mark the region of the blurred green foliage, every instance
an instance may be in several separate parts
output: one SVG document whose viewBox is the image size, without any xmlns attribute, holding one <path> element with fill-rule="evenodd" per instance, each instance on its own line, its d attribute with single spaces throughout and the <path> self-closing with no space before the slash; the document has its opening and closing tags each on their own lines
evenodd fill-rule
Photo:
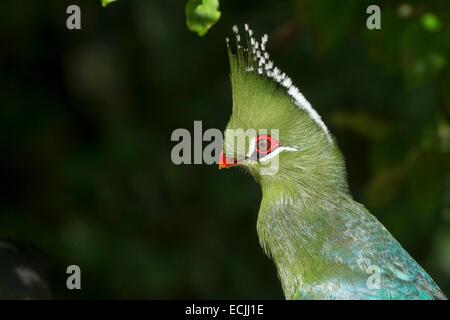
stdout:
<svg viewBox="0 0 450 320">
<path fill-rule="evenodd" d="M 440 27 L 440 21 L 436 15 L 429 13 L 422 15 L 421 20 L 423 25 L 426 30 L 433 32 L 439 31 Z"/>
<path fill-rule="evenodd" d="M 219 9 L 219 0 L 188 0 L 186 4 L 186 21 L 188 29 L 196 33 L 200 36 L 205 35 L 210 28 L 220 19 L 221 13 L 218 9 Z"/>
<path fill-rule="evenodd" d="M 109 4 L 116 1 L 117 0 L 101 0 L 102 6 L 105 7 Z"/>
<path fill-rule="evenodd" d="M 82 13 L 82 31 L 68 31 L 65 26 L 67 1 L 23 1 L 3 0 L 0 5 L 0 127 L 2 131 L 2 186 L 0 206 L 0 236 L 32 241 L 46 252 L 55 265 L 51 281 L 57 298 L 282 298 L 282 292 L 273 266 L 260 250 L 255 227 L 260 198 L 258 186 L 247 176 L 237 171 L 219 172 L 213 165 L 174 166 L 170 160 L 172 130 L 182 127 L 193 131 L 193 120 L 203 120 L 203 128 L 224 128 L 231 112 L 231 97 L 227 56 L 224 38 L 230 35 L 232 25 L 248 22 L 257 34 L 269 33 L 269 49 L 276 64 L 290 75 L 333 132 L 346 158 L 351 189 L 356 199 L 365 204 L 424 267 L 448 295 L 450 291 L 450 77 L 448 61 L 450 57 L 450 3 L 446 1 L 381 1 L 381 30 L 366 30 L 366 7 L 374 3 L 367 1 L 222 1 L 222 19 L 209 33 L 208 39 L 201 41 L 186 28 L 185 1 L 157 1 L 135 0 L 119 1 L 105 11 L 96 1 L 79 1 Z M 82 267 L 82 291 L 73 293 L 65 289 L 65 267 L 76 263 Z"/>
</svg>

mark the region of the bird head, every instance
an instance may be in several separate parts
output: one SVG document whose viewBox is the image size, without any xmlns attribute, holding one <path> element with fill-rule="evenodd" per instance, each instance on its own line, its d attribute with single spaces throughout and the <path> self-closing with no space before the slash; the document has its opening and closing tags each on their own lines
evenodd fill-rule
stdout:
<svg viewBox="0 0 450 320">
<path fill-rule="evenodd" d="M 218 161 L 219 169 L 239 166 L 250 172 L 261 185 L 265 186 L 302 187 L 306 193 L 313 189 L 346 187 L 344 166 L 342 157 L 331 135 L 321 118 L 287 75 L 274 66 L 266 49 L 268 38 L 265 34 L 260 41 L 255 38 L 251 29 L 245 24 L 245 31 L 241 36 L 237 26 L 233 27 L 236 42 L 231 44 L 228 38 L 227 43 L 231 72 L 232 98 L 233 107 L 231 117 L 225 131 L 223 148 Z"/>
</svg>

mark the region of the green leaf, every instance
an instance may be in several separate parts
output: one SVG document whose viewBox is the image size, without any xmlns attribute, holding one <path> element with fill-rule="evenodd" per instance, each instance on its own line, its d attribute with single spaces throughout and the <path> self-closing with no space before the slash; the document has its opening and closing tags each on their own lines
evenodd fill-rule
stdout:
<svg viewBox="0 0 450 320">
<path fill-rule="evenodd" d="M 200 36 L 205 35 L 212 26 L 220 19 L 221 13 L 219 10 L 219 0 L 188 0 L 186 7 L 186 20 L 187 26 L 189 30 L 195 32 Z"/>
<path fill-rule="evenodd" d="M 105 7 L 109 4 L 116 1 L 117 0 L 101 0 L 102 6 Z"/>
</svg>

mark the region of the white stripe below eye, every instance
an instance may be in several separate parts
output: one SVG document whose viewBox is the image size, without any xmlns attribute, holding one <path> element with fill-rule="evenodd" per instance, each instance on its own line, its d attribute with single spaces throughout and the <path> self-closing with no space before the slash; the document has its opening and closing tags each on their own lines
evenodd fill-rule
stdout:
<svg viewBox="0 0 450 320">
<path fill-rule="evenodd" d="M 287 147 L 279 147 L 273 151 L 262 158 L 259 159 L 260 162 L 265 162 L 269 161 L 275 157 L 282 152 L 286 151 L 290 152 L 294 152 L 299 150 L 297 148 Z"/>
</svg>

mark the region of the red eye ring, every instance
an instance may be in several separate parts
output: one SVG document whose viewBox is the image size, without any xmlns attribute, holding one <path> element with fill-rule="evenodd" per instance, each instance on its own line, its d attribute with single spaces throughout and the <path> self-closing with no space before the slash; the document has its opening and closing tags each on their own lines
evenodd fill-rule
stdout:
<svg viewBox="0 0 450 320">
<path fill-rule="evenodd" d="M 258 136 L 256 139 L 256 151 L 259 153 L 257 154 L 265 155 L 270 153 L 279 147 L 279 142 L 271 137 L 266 135 L 262 135 L 264 136 Z M 266 150 L 262 150 L 259 148 L 260 144 L 261 141 L 265 141 L 267 145 L 266 148 Z"/>
</svg>

